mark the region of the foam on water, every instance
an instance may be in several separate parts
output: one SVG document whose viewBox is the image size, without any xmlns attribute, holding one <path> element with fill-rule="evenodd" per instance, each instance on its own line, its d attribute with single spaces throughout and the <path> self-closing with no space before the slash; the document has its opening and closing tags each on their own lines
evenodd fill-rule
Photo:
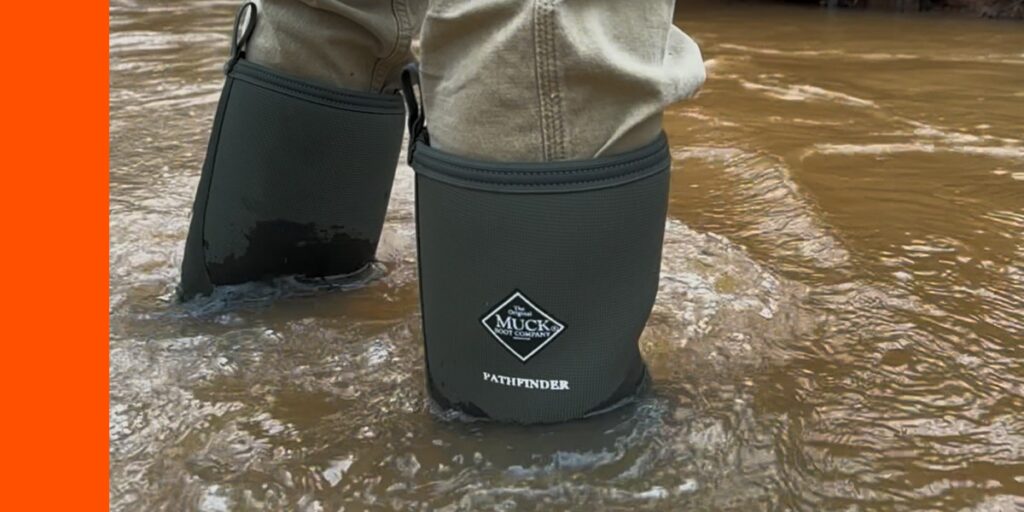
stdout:
<svg viewBox="0 0 1024 512">
<path fill-rule="evenodd" d="M 745 89 L 761 92 L 775 98 L 788 101 L 820 101 L 835 102 L 850 106 L 859 107 L 878 108 L 874 102 L 836 91 L 829 90 L 821 87 L 804 84 L 767 84 L 741 80 L 740 82 Z"/>
</svg>

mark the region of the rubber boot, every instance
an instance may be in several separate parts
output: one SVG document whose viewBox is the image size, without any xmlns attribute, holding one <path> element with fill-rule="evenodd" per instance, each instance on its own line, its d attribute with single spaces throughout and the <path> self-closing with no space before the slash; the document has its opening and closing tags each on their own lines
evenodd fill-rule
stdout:
<svg viewBox="0 0 1024 512">
<path fill-rule="evenodd" d="M 239 11 L 223 87 L 193 208 L 178 294 L 183 300 L 210 293 L 214 287 L 290 275 L 318 278 L 357 273 L 372 263 L 383 224 L 404 130 L 405 109 L 400 94 L 375 94 L 315 84 L 246 61 L 245 47 L 257 21 L 256 5 L 248 2 Z"/>
<path fill-rule="evenodd" d="M 410 104 L 411 162 L 416 174 L 416 208 L 422 315 L 429 391 L 439 404 L 476 416 L 517 423 L 553 423 L 601 413 L 634 398 L 645 386 L 648 374 L 637 343 L 653 306 L 658 286 L 669 187 L 671 159 L 664 134 L 639 150 L 608 158 L 550 163 L 500 163 L 469 160 L 431 147 L 422 112 Z M 407 98 L 415 98 L 416 74 L 409 69 L 404 76 Z"/>
</svg>

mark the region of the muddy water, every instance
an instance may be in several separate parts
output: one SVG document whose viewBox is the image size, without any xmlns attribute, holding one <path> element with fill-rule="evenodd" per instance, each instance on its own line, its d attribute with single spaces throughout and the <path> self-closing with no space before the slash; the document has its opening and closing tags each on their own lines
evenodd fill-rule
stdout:
<svg viewBox="0 0 1024 512">
<path fill-rule="evenodd" d="M 676 165 L 659 300 L 642 343 L 654 373 L 654 391 L 634 406 L 598 419 L 556 427 L 518 428 L 460 421 L 431 410 L 424 398 L 413 240 L 411 171 L 400 168 L 376 274 L 369 280 L 325 291 L 289 281 L 230 290 L 186 308 L 172 302 L 191 201 L 218 92 L 234 1 L 142 2 L 115 0 L 111 8 L 110 501 L 118 510 L 379 509 L 441 510 L 677 509 L 736 510 L 1018 510 L 1024 507 L 1024 120 L 1024 26 L 956 18 L 922 18 L 741 5 L 681 8 L 680 21 L 703 45 L 712 77 L 697 101 L 671 110 L 666 121 Z"/>
</svg>

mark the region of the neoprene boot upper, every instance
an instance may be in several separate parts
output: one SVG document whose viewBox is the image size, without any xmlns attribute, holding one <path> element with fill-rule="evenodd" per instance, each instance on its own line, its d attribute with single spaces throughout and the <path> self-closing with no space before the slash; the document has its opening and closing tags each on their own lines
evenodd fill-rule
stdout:
<svg viewBox="0 0 1024 512">
<path fill-rule="evenodd" d="M 419 109 L 411 108 L 415 145 L 410 151 L 416 175 L 416 206 L 422 312 L 429 391 L 438 402 L 476 416 L 522 423 L 545 423 L 569 420 L 602 412 L 635 396 L 646 383 L 646 369 L 637 343 L 652 308 L 658 287 L 671 161 L 664 135 L 635 151 L 608 158 L 544 163 L 495 163 L 462 158 L 431 147 Z M 411 72 L 407 78 L 407 97 L 413 97 Z"/>
<path fill-rule="evenodd" d="M 225 83 L 218 107 L 196 196 L 184 259 L 179 294 L 185 299 L 211 292 L 215 286 L 286 276 L 325 277 L 358 272 L 372 262 L 384 220 L 404 128 L 404 106 L 400 94 L 377 94 L 343 89 L 312 83 L 246 61 L 244 48 L 256 22 L 255 4 L 247 3 L 239 12 Z"/>
</svg>

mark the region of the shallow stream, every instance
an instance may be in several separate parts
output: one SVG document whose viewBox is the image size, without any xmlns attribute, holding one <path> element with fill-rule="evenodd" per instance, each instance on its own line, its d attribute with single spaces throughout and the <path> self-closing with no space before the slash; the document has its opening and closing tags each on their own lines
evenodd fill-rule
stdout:
<svg viewBox="0 0 1024 512">
<path fill-rule="evenodd" d="M 1023 510 L 1024 493 L 1024 24 L 928 16 L 909 16 L 739 4 L 679 7 L 679 23 L 702 44 L 711 77 L 697 100 L 672 108 L 665 120 L 676 162 L 659 299 L 642 342 L 654 379 L 653 391 L 634 406 L 593 420 L 558 426 L 523 428 L 460 421 L 431 410 L 425 399 L 415 261 L 411 170 L 400 167 L 375 275 L 351 289 L 327 291 L 291 281 L 244 287 L 186 307 L 172 301 L 191 205 L 221 80 L 235 1 L 111 1 L 110 338 L 110 501 L 114 510 L 684 510 Z"/>
</svg>

